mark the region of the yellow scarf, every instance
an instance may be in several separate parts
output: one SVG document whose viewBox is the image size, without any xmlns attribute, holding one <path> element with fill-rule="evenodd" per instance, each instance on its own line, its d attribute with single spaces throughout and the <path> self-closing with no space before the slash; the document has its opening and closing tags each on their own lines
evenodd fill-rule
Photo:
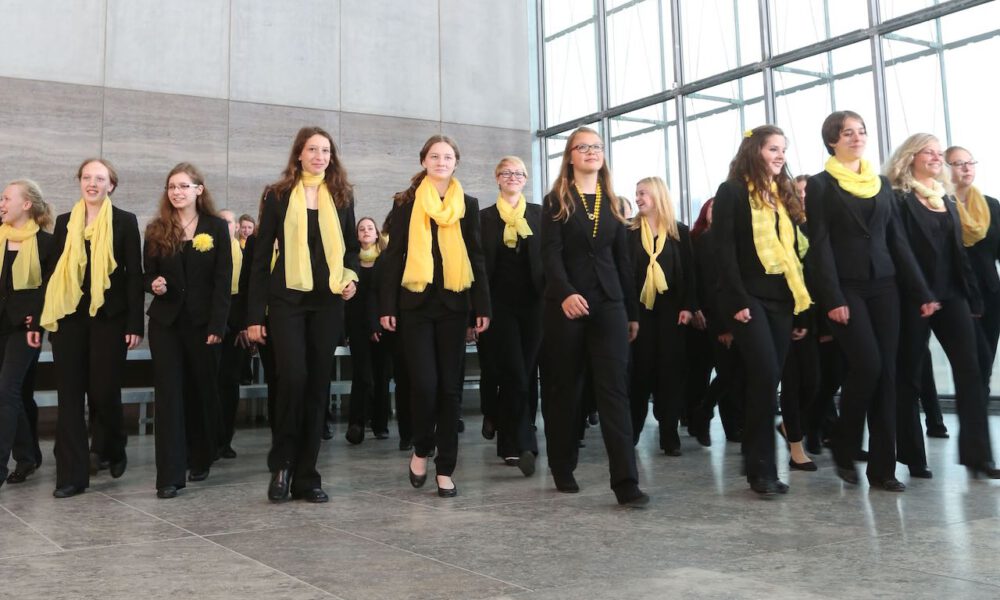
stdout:
<svg viewBox="0 0 1000 600">
<path fill-rule="evenodd" d="M 236 295 L 239 291 L 239 285 L 240 273 L 242 265 L 243 255 L 239 240 L 231 237 L 231 250 L 233 267 L 231 283 L 231 295 Z"/>
<path fill-rule="evenodd" d="M 662 223 L 658 226 L 658 234 L 654 242 L 652 230 L 645 217 L 640 217 L 640 235 L 643 248 L 649 257 L 649 261 L 646 270 L 646 275 L 640 295 L 641 302 L 648 310 L 652 310 L 654 305 L 657 294 L 667 291 L 668 287 L 664 272 L 657 259 L 662 252 L 667 238 L 666 228 Z"/>
<path fill-rule="evenodd" d="M 358 280 L 356 274 L 351 270 L 344 267 L 345 244 L 338 215 L 334 206 L 332 197 L 324 181 L 324 174 L 314 175 L 304 172 L 291 192 L 283 225 L 286 288 L 306 292 L 312 291 L 314 286 L 308 242 L 308 223 L 305 192 L 305 186 L 318 186 L 318 219 L 323 249 L 330 274 L 328 287 L 335 294 L 340 294 L 349 282 Z"/>
<path fill-rule="evenodd" d="M 526 202 L 523 194 L 520 196 L 516 205 L 512 207 L 500 194 L 497 199 L 496 205 L 500 216 L 505 224 L 503 235 L 503 242 L 509 248 L 515 248 L 517 244 L 517 237 L 525 238 L 533 234 L 524 216 L 526 209 Z"/>
<path fill-rule="evenodd" d="M 956 202 L 961 222 L 963 243 L 964 247 L 970 247 L 984 239 L 990 225 L 991 217 L 989 209 L 984 196 L 975 186 L 970 186 L 965 204 L 960 201 Z"/>
<path fill-rule="evenodd" d="M 104 303 L 104 291 L 110 288 L 110 275 L 118 268 L 113 253 L 112 203 L 106 196 L 96 217 L 89 226 L 85 225 L 86 217 L 85 199 L 80 199 L 70 213 L 64 249 L 50 278 L 40 321 L 42 327 L 52 332 L 58 331 L 58 320 L 74 312 L 83 295 L 82 284 L 88 260 L 85 245 L 86 240 L 91 240 L 90 273 L 90 300 L 89 315 L 93 318 Z"/>
<path fill-rule="evenodd" d="M 776 210 L 772 209 L 754 189 L 752 183 L 748 183 L 754 243 L 759 259 L 767 274 L 783 274 L 795 301 L 794 313 L 798 314 L 807 309 L 813 303 L 805 284 L 802 265 L 795 251 L 797 232 L 782 202 L 776 201 Z M 777 199 L 777 185 L 772 181 L 771 188 L 771 197 Z M 778 221 L 776 234 L 775 221 L 776 217 Z"/>
<path fill-rule="evenodd" d="M 360 261 L 368 263 L 373 263 L 379 257 L 380 253 L 379 247 L 377 243 L 373 243 L 368 249 L 362 248 L 360 251 Z"/>
<path fill-rule="evenodd" d="M 908 183 L 913 191 L 927 199 L 931 207 L 938 210 L 944 207 L 943 198 L 946 192 L 942 184 L 934 179 L 933 183 L 933 187 L 930 188 L 910 176 Z"/>
<path fill-rule="evenodd" d="M 3 263 L 7 247 L 7 241 L 20 242 L 21 244 L 17 257 L 14 259 L 11 272 L 13 290 L 37 289 L 42 285 L 41 270 L 36 234 L 39 230 L 38 224 L 33 220 L 28 220 L 23 228 L 17 229 L 7 224 L 0 226 L 0 266 Z"/>
<path fill-rule="evenodd" d="M 832 155 L 825 164 L 825 170 L 837 180 L 842 189 L 859 198 L 872 198 L 880 191 L 882 183 L 881 179 L 869 162 L 862 158 L 860 162 L 861 173 L 857 173 L 847 168 Z"/>
<path fill-rule="evenodd" d="M 246 239 L 239 239 L 238 242 L 241 249 L 245 249 L 246 241 Z"/>
<path fill-rule="evenodd" d="M 434 268 L 431 244 L 432 238 L 430 219 L 434 220 L 438 226 L 437 235 L 438 245 L 442 259 L 444 289 L 459 292 L 469 288 L 474 280 L 470 261 L 462 234 L 460 221 L 465 214 L 464 190 L 458 180 L 453 176 L 443 200 L 428 177 L 424 177 L 416 192 L 408 231 L 409 237 L 406 262 L 401 285 L 412 292 L 423 292 L 433 280 Z"/>
</svg>

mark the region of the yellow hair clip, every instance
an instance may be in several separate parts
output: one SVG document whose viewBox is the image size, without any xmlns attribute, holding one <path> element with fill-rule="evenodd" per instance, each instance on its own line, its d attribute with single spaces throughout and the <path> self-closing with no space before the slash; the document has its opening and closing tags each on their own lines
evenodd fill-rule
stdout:
<svg viewBox="0 0 1000 600">
<path fill-rule="evenodd" d="M 747 138 L 751 138 L 753 135 L 753 131 L 752 129 L 748 129 L 743 133 L 743 137 Z"/>
</svg>

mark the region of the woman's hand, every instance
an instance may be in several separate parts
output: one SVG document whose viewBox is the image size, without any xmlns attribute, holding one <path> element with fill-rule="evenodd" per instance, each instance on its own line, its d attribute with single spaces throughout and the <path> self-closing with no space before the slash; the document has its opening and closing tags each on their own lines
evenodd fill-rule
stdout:
<svg viewBox="0 0 1000 600">
<path fill-rule="evenodd" d="M 262 345 L 266 345 L 266 340 L 267 334 L 266 327 L 261 325 L 250 325 L 247 329 L 247 335 L 251 342 Z"/>
<path fill-rule="evenodd" d="M 633 342 L 636 338 L 639 330 L 639 323 L 636 321 L 628 321 L 628 339 L 629 343 Z"/>
<path fill-rule="evenodd" d="M 920 313 L 922 318 L 927 318 L 933 315 L 937 311 L 941 309 L 941 304 L 938 302 L 931 302 L 920 305 Z"/>
<path fill-rule="evenodd" d="M 804 338 L 807 334 L 808 330 L 804 328 L 795 328 L 792 330 L 791 339 L 794 341 L 798 341 Z"/>
<path fill-rule="evenodd" d="M 41 348 L 41 331 L 28 331 L 26 334 L 26 342 L 29 347 L 34 348 Z"/>
<path fill-rule="evenodd" d="M 750 311 L 748 307 L 736 312 L 733 318 L 738 322 L 744 323 L 748 323 L 751 319 Z"/>
<path fill-rule="evenodd" d="M 379 322 L 383 329 L 387 331 L 394 332 L 396 331 L 397 320 L 395 316 L 381 316 Z"/>
<path fill-rule="evenodd" d="M 694 317 L 693 313 L 689 311 L 685 310 L 679 311 L 677 325 L 687 325 L 691 322 Z"/>
<path fill-rule="evenodd" d="M 717 339 L 720 344 L 724 345 L 728 350 L 731 346 L 733 341 L 733 337 L 732 333 L 723 333 L 718 336 Z"/>
<path fill-rule="evenodd" d="M 349 300 L 356 295 L 357 289 L 355 282 L 351 281 L 344 288 L 341 293 L 342 297 L 345 301 Z"/>
<path fill-rule="evenodd" d="M 562 308 L 567 319 L 575 319 L 589 315 L 589 305 L 583 296 L 579 294 L 572 294 L 562 301 Z"/>
<path fill-rule="evenodd" d="M 223 339 L 219 336 L 211 334 L 207 336 L 206 345 L 211 345 L 220 344 Z"/>
<path fill-rule="evenodd" d="M 141 342 L 142 336 L 134 334 L 125 334 L 125 342 L 127 346 L 127 350 L 131 350 L 136 348 Z"/>
<path fill-rule="evenodd" d="M 381 333 L 377 332 L 373 332 L 370 337 L 371 341 L 375 343 L 376 343 L 380 342 L 381 338 Z"/>
<path fill-rule="evenodd" d="M 692 322 L 692 326 L 697 330 L 704 331 L 707 327 L 707 322 L 702 311 L 700 309 L 694 313 Z"/>
<path fill-rule="evenodd" d="M 477 335 L 482 333 L 488 329 L 490 322 L 490 318 L 483 316 L 476 316 L 476 325 L 474 330 Z"/>
<path fill-rule="evenodd" d="M 847 325 L 850 315 L 849 307 L 847 305 L 843 305 L 830 310 L 827 315 L 830 320 L 841 325 Z"/>
<path fill-rule="evenodd" d="M 167 291 L 167 283 L 164 277 L 158 276 L 151 284 L 151 289 L 154 294 L 158 296 L 164 295 Z"/>
<path fill-rule="evenodd" d="M 247 349 L 252 345 L 248 335 L 247 330 L 243 330 L 238 333 L 234 342 L 234 347 L 238 346 L 242 348 Z"/>
</svg>

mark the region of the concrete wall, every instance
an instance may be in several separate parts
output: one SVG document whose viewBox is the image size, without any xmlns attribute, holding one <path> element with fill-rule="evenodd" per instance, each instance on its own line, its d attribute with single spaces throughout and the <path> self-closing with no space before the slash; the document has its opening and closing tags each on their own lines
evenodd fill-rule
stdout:
<svg viewBox="0 0 1000 600">
<path fill-rule="evenodd" d="M 116 164 L 122 180 L 115 201 L 138 215 L 141 226 L 152 216 L 167 172 L 177 161 L 188 160 L 202 168 L 219 206 L 254 214 L 261 189 L 282 171 L 295 130 L 304 125 L 318 123 L 334 135 L 357 194 L 358 215 L 384 216 L 391 197 L 419 168 L 417 153 L 427 136 L 441 131 L 457 138 L 463 158 L 457 173 L 467 191 L 487 206 L 496 198 L 491 169 L 500 156 L 512 153 L 530 159 L 528 1 L 522 0 L 300 0 L 278 3 L 268 0 L 0 0 L 6 42 L 0 56 L 0 182 L 26 176 L 38 180 L 58 212 L 66 211 L 79 196 L 74 171 L 82 158 L 101 154 Z"/>
</svg>

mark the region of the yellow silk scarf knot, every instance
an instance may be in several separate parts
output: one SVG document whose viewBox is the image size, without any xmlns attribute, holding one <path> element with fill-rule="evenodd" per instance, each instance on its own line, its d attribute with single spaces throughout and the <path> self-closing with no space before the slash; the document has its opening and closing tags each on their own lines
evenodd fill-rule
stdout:
<svg viewBox="0 0 1000 600">
<path fill-rule="evenodd" d="M 21 244 L 17 256 L 13 262 L 11 272 L 13 290 L 38 289 L 42 283 L 40 262 L 36 235 L 39 230 L 38 224 L 33 220 L 28 220 L 23 228 L 17 229 L 8 224 L 0 225 L 0 265 L 3 264 L 8 241 Z"/>
<path fill-rule="evenodd" d="M 408 231 L 409 237 L 406 262 L 401 285 L 410 291 L 420 293 L 433 281 L 434 267 L 432 251 L 432 241 L 431 218 L 437 225 L 437 239 L 443 266 L 443 285 L 446 290 L 459 292 L 469 288 L 474 280 L 470 261 L 462 234 L 460 221 L 465 214 L 464 192 L 457 178 L 452 178 L 443 200 L 429 178 L 424 177 L 416 192 Z"/>
<path fill-rule="evenodd" d="M 326 262 L 330 273 L 328 286 L 333 294 L 340 294 L 350 281 L 357 281 L 357 275 L 351 270 L 344 267 L 345 244 L 339 218 L 331 195 L 324 180 L 324 174 L 314 175 L 304 172 L 292 189 L 283 225 L 286 288 L 306 292 L 313 291 L 314 285 L 308 241 L 308 223 L 305 187 L 318 187 L 317 193 L 318 217 L 321 238 Z"/>
<path fill-rule="evenodd" d="M 972 185 L 967 192 L 966 202 L 956 202 L 961 222 L 963 243 L 964 247 L 971 247 L 986 237 L 991 221 L 991 215 L 985 198 L 979 189 Z"/>
<path fill-rule="evenodd" d="M 505 225 L 503 236 L 503 242 L 509 248 L 515 248 L 517 244 L 517 237 L 525 238 L 533 234 L 524 216 L 526 209 L 526 201 L 523 195 L 520 195 L 516 205 L 512 206 L 505 200 L 502 195 L 498 195 L 496 204 L 499 214 Z"/>
<path fill-rule="evenodd" d="M 943 198 L 946 192 L 942 184 L 934 179 L 933 183 L 933 187 L 929 187 L 910 177 L 908 182 L 913 191 L 927 199 L 931 207 L 938 210 L 944 207 Z"/>
<path fill-rule="evenodd" d="M 360 261 L 367 263 L 374 263 L 380 255 L 378 244 L 373 244 L 368 248 L 362 248 L 360 251 Z"/>
<path fill-rule="evenodd" d="M 110 288 L 110 276 L 118 266 L 114 258 L 114 243 L 112 221 L 112 203 L 106 196 L 96 217 L 90 225 L 86 225 L 86 209 L 85 200 L 81 198 L 70 212 L 64 249 L 50 278 L 46 292 L 44 307 L 40 319 L 41 326 L 52 332 L 58 331 L 58 320 L 74 312 L 83 294 L 82 285 L 88 261 L 85 242 L 90 241 L 90 299 L 89 314 L 93 318 L 104 303 L 104 291 Z"/>
<path fill-rule="evenodd" d="M 236 295 L 239 291 L 239 285 L 240 273 L 242 265 L 243 255 L 242 249 L 239 240 L 231 237 L 231 251 L 233 267 L 231 283 L 231 295 Z"/>
<path fill-rule="evenodd" d="M 825 164 L 825 170 L 836 179 L 842 189 L 859 198 L 872 198 L 881 190 L 882 180 L 869 162 L 864 159 L 860 159 L 860 174 L 847 168 L 832 155 Z"/>
<path fill-rule="evenodd" d="M 795 250 L 795 242 L 798 235 L 797 229 L 792 222 L 783 203 L 777 200 L 778 192 L 776 183 L 772 181 L 770 194 L 776 201 L 773 209 L 748 181 L 753 237 L 758 257 L 767 274 L 783 274 L 795 302 L 794 313 L 798 314 L 807 309 L 813 303 L 804 281 L 803 267 Z"/>
<path fill-rule="evenodd" d="M 645 217 L 640 217 L 640 235 L 643 248 L 649 257 L 649 261 L 646 270 L 646 276 L 640 294 L 640 300 L 647 310 L 652 310 L 658 293 L 662 293 L 668 290 L 668 284 L 663 270 L 657 259 L 662 252 L 667 238 L 666 227 L 661 223 L 658 228 L 657 236 L 654 243 L 652 229 Z"/>
</svg>

